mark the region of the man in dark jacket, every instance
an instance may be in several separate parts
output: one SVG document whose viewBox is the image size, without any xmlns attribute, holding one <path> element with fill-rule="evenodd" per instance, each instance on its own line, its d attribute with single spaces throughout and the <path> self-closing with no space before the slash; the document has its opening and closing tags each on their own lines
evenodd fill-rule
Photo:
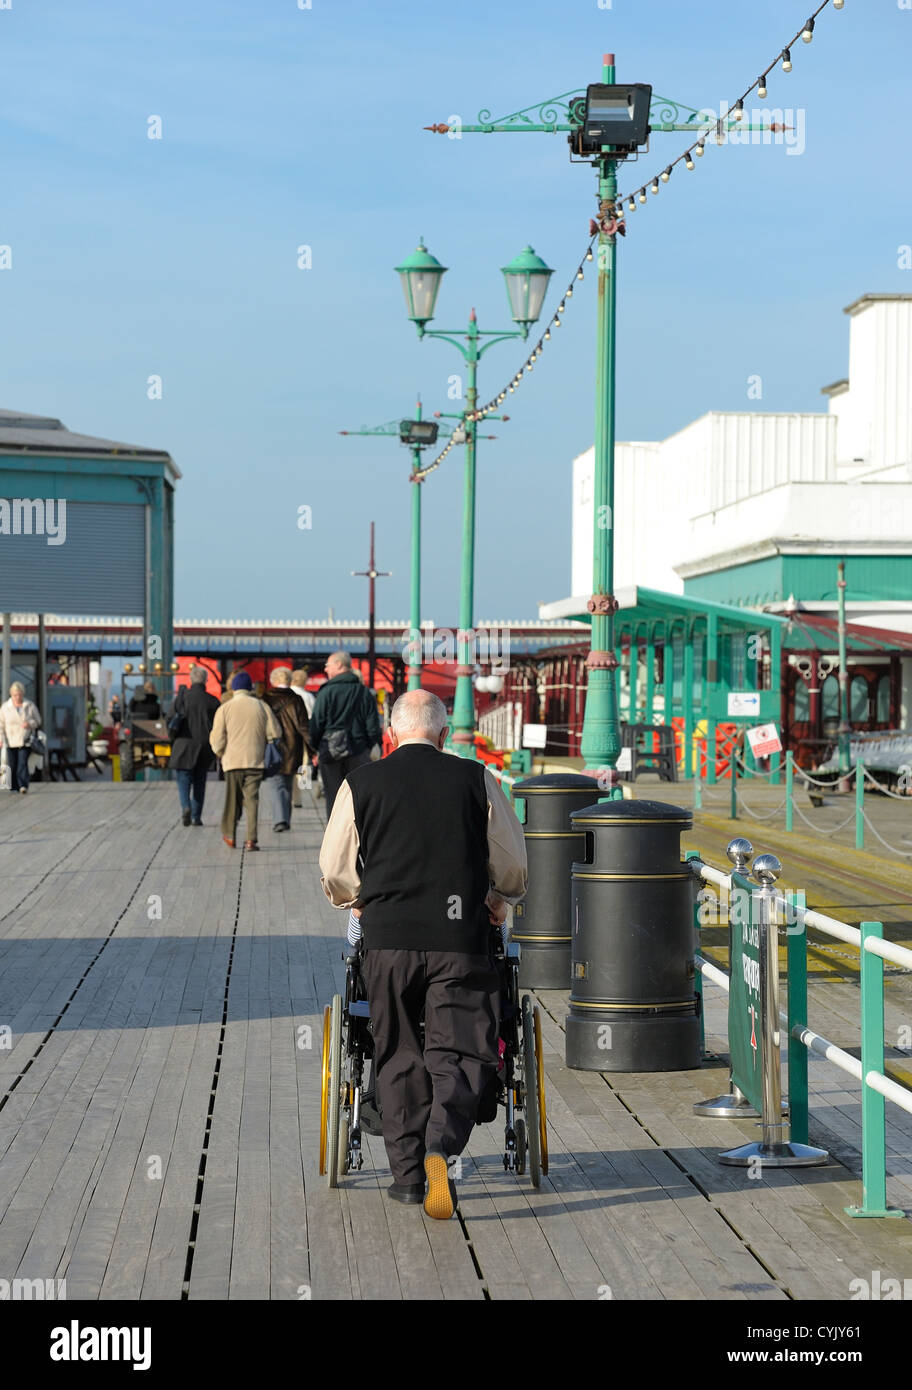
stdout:
<svg viewBox="0 0 912 1390">
<path fill-rule="evenodd" d="M 325 664 L 328 680 L 319 690 L 310 720 L 310 743 L 319 755 L 319 764 L 327 805 L 327 819 L 331 815 L 335 798 L 348 773 L 380 755 L 381 730 L 374 695 L 364 685 L 359 675 L 351 669 L 351 656 L 343 650 L 330 655 Z"/>
<path fill-rule="evenodd" d="M 443 754 L 447 711 L 430 691 L 412 691 L 396 700 L 391 723 L 395 751 L 384 760 L 355 770 L 341 787 L 319 853 L 324 892 L 335 907 L 350 909 L 351 936 L 363 930 L 363 969 L 370 1007 L 377 1092 L 383 1114 L 383 1136 L 394 1180 L 389 1196 L 407 1204 L 423 1202 L 427 1215 L 444 1220 L 453 1214 L 454 1200 L 448 1177 L 448 1161 L 463 1151 L 476 1119 L 479 1103 L 498 1066 L 499 980 L 490 952 L 491 929 L 504 923 L 507 903 L 523 897 L 528 883 L 523 829 L 492 774 L 481 763 Z"/>
<path fill-rule="evenodd" d="M 310 757 L 309 738 L 309 723 L 305 704 L 291 689 L 292 670 L 287 667 L 276 667 L 270 674 L 270 688 L 263 697 L 282 726 L 283 763 L 279 771 L 271 777 L 275 807 L 274 832 L 289 831 L 292 803 L 293 780 L 301 765 L 306 752 Z"/>
<path fill-rule="evenodd" d="M 190 673 L 190 686 L 180 688 L 168 719 L 177 714 L 181 721 L 173 739 L 169 766 L 176 770 L 183 826 L 200 826 L 205 794 L 207 774 L 215 765 L 215 757 L 210 749 L 209 738 L 215 714 L 219 707 L 219 701 L 205 690 L 208 672 L 202 666 L 192 666 Z"/>
</svg>

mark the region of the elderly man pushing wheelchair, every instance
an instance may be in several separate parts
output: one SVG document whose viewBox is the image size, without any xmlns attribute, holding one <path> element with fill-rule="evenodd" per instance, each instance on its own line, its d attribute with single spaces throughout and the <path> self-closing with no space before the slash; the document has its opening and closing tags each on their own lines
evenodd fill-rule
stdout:
<svg viewBox="0 0 912 1390">
<path fill-rule="evenodd" d="M 500 980 L 490 955 L 491 928 L 505 922 L 507 904 L 517 902 L 527 890 L 527 863 L 522 828 L 495 778 L 478 762 L 443 754 L 448 722 L 443 702 L 427 691 L 412 691 L 396 700 L 391 717 L 392 752 L 386 759 L 352 770 L 337 796 L 319 854 L 324 892 L 334 907 L 350 909 L 350 940 L 363 932 L 363 972 L 371 1013 L 377 1095 L 383 1119 L 383 1137 L 393 1176 L 390 1197 L 405 1204 L 423 1204 L 427 1215 L 441 1220 L 453 1216 L 455 1190 L 448 1177 L 448 1161 L 463 1152 L 476 1119 L 479 1103 L 498 1066 Z"/>
</svg>

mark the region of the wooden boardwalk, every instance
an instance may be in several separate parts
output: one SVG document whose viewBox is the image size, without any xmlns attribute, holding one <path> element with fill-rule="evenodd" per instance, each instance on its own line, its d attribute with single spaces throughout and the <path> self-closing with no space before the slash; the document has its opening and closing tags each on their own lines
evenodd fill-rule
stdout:
<svg viewBox="0 0 912 1390">
<path fill-rule="evenodd" d="M 812 1139 L 843 1157 L 818 1170 L 765 1172 L 759 1181 L 717 1163 L 719 1151 L 754 1136 L 754 1126 L 693 1117 L 692 1101 L 726 1089 L 723 997 L 707 989 L 709 1065 L 696 1073 L 614 1076 L 568 1071 L 562 1059 L 566 993 L 542 993 L 552 1168 L 540 1191 L 502 1171 L 500 1126 L 476 1128 L 462 1164 L 459 1219 L 439 1224 L 389 1201 L 383 1142 L 371 1139 L 366 1168 L 332 1192 L 317 1175 L 321 1009 L 342 983 L 345 915 L 332 911 L 321 893 L 316 865 L 323 816 L 313 803 L 295 814 L 291 833 L 274 837 L 263 814 L 259 855 L 226 850 L 217 830 L 222 788 L 210 780 L 204 830 L 180 826 L 173 785 L 39 785 L 28 798 L 0 797 L 0 1024 L 11 1032 L 0 1036 L 0 1278 L 65 1279 L 68 1299 L 613 1299 L 847 1300 L 852 1278 L 912 1278 L 912 1222 L 851 1220 L 842 1209 L 857 1198 L 858 1087 L 826 1064 L 812 1060 Z M 847 968 L 812 975 L 812 1022 L 842 1045 L 857 1043 L 857 989 Z M 912 1208 L 912 1119 L 888 1104 L 892 1200 Z M 890 984 L 887 1027 L 909 1017 L 907 979 Z M 725 836 L 703 825 L 699 847 L 718 865 Z"/>
</svg>

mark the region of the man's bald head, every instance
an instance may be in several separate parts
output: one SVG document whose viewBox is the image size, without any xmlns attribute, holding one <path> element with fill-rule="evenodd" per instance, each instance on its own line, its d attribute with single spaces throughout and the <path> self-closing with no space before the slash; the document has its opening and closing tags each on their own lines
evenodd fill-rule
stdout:
<svg viewBox="0 0 912 1390">
<path fill-rule="evenodd" d="M 439 745 L 447 724 L 447 713 L 443 702 L 435 695 L 423 689 L 405 693 L 395 702 L 391 714 L 391 729 L 397 744 L 419 738 L 427 739 Z"/>
</svg>

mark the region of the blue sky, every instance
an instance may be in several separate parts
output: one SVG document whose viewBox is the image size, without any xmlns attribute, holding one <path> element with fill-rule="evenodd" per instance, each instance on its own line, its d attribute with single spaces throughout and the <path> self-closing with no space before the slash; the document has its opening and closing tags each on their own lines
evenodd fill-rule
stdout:
<svg viewBox="0 0 912 1390">
<path fill-rule="evenodd" d="M 446 385 L 461 364 L 454 348 L 415 336 L 393 268 L 421 236 L 447 267 L 434 327 L 461 328 L 474 304 L 482 329 L 510 326 L 500 268 L 529 241 L 555 270 L 550 312 L 584 250 L 595 204 L 593 171 L 570 163 L 563 135 L 436 136 L 421 127 L 488 107 L 498 116 L 599 80 L 602 52 L 616 50 L 619 75 L 698 108 L 738 97 L 802 23 L 811 0 L 730 1 L 586 0 L 464 0 L 456 7 L 415 0 L 316 0 L 304 11 L 295 0 L 13 3 L 0 13 L 0 136 L 3 152 L 0 243 L 12 246 L 12 269 L 0 272 L 0 407 L 57 415 L 75 430 L 169 449 L 183 474 L 177 497 L 176 615 L 188 617 L 355 617 L 366 613 L 365 568 L 370 520 L 377 521 L 379 567 L 395 573 L 378 585 L 381 618 L 408 614 L 409 454 L 394 441 L 342 438 L 337 431 L 406 416 L 420 390 L 427 411 L 451 408 Z M 841 309 L 864 292 L 912 292 L 912 273 L 898 269 L 898 246 L 912 242 L 908 181 L 908 75 L 912 53 L 912 13 L 893 0 L 847 0 L 843 12 L 823 11 L 812 45 L 796 44 L 792 74 L 773 73 L 765 106 L 799 112 L 806 148 L 711 147 L 692 175 L 680 170 L 632 219 L 619 270 L 618 438 L 660 439 L 709 409 L 823 410 L 820 387 L 847 373 L 848 323 Z M 536 604 L 570 591 L 570 460 L 592 441 L 596 277 L 589 274 L 568 306 L 564 330 L 512 401 L 496 442 L 479 444 L 476 613 L 479 618 L 536 617 Z M 459 588 L 463 452 L 455 449 L 424 486 L 424 618 L 455 626 Z M 483 400 L 507 382 L 528 351 L 511 342 L 491 349 L 479 370 Z M 623 190 L 660 170 L 687 142 L 682 135 L 654 135 L 652 151 L 620 176 Z M 762 376 L 763 401 L 747 399 L 748 376 Z M 146 399 L 149 375 L 162 376 L 162 400 Z M 298 507 L 312 507 L 312 530 L 297 529 Z M 162 140 L 147 139 L 148 117 L 161 116 Z M 300 244 L 311 246 L 312 269 L 297 269 Z"/>
</svg>

